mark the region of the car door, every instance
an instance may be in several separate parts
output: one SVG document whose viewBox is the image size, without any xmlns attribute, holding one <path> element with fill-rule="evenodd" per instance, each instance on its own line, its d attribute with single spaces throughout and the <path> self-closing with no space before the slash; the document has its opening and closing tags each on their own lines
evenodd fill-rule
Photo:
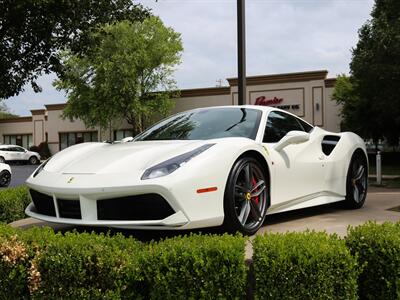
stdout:
<svg viewBox="0 0 400 300">
<path fill-rule="evenodd" d="M 15 147 L 11 146 L 8 147 L 4 149 L 5 155 L 5 159 L 8 161 L 13 161 L 18 160 L 17 155 L 15 151 Z"/>
<path fill-rule="evenodd" d="M 15 151 L 17 158 L 18 156 L 17 160 L 28 160 L 26 150 L 24 148 L 20 147 L 16 146 L 18 147 L 15 147 Z"/>
<path fill-rule="evenodd" d="M 11 160 L 10 155 L 9 147 L 4 147 L 4 146 L 0 148 L 0 156 L 2 156 L 6 161 Z"/>
<path fill-rule="evenodd" d="M 323 186 L 323 156 L 318 138 L 318 134 L 314 133 L 313 127 L 305 123 L 308 127 L 304 126 L 298 118 L 284 112 L 278 111 L 271 111 L 268 116 L 264 133 L 263 143 L 268 146 L 273 164 L 273 172 L 271 180 L 271 186 L 272 206 L 279 207 L 283 208 L 292 206 L 305 200 L 306 197 L 311 198 L 321 191 Z M 289 145 L 279 151 L 275 151 L 274 147 L 287 133 L 294 130 L 301 131 L 310 131 L 310 137 L 308 141 L 302 143 Z"/>
</svg>

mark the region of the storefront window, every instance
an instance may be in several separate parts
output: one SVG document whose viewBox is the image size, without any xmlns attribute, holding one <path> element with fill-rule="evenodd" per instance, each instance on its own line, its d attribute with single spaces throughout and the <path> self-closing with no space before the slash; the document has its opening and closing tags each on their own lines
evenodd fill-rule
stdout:
<svg viewBox="0 0 400 300">
<path fill-rule="evenodd" d="M 98 140 L 98 132 L 96 131 L 92 131 L 90 132 L 75 132 L 59 133 L 59 140 L 60 150 L 62 150 L 70 146 L 81 143 L 86 142 L 97 142 Z"/>
<path fill-rule="evenodd" d="M 4 144 L 16 145 L 21 146 L 27 149 L 29 149 L 33 144 L 33 138 L 32 134 L 22 134 L 20 135 L 5 135 L 3 136 Z"/>
<path fill-rule="evenodd" d="M 122 130 L 115 130 L 114 133 L 114 140 L 120 140 L 126 137 L 133 137 L 133 130 L 129 129 L 124 129 Z"/>
</svg>

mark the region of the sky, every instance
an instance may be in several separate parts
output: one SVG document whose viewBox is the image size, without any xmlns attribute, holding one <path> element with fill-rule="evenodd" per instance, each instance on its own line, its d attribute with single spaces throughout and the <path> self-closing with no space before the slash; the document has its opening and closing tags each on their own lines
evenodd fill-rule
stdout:
<svg viewBox="0 0 400 300">
<path fill-rule="evenodd" d="M 348 74 L 352 48 L 356 46 L 358 39 L 358 29 L 369 19 L 374 0 L 246 0 L 246 70 L 247 76 L 318 70 L 329 70 L 328 77 L 334 77 L 339 74 Z M 236 0 L 135 0 L 145 6 L 151 8 L 154 14 L 159 16 L 165 24 L 181 34 L 184 48 L 181 64 L 176 67 L 175 78 L 180 89 L 217 86 L 217 80 L 222 79 L 222 85 L 227 85 L 226 78 L 237 77 Z M 64 92 L 56 91 L 51 82 L 57 77 L 53 74 L 39 77 L 38 83 L 44 91 L 35 94 L 29 86 L 20 94 L 5 101 L 10 111 L 19 115 L 30 115 L 30 109 L 43 108 L 43 104 L 62 103 L 67 100 Z"/>
</svg>

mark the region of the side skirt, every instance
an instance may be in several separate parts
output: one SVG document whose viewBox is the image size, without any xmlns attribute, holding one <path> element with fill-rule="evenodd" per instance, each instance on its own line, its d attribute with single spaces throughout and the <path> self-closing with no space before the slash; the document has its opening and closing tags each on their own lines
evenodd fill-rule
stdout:
<svg viewBox="0 0 400 300">
<path fill-rule="evenodd" d="M 341 201 L 345 199 L 345 196 L 337 194 L 330 192 L 320 192 L 312 194 L 303 197 L 298 198 L 282 203 L 276 204 L 271 206 L 267 212 L 267 215 L 293 210 L 322 205 Z"/>
</svg>

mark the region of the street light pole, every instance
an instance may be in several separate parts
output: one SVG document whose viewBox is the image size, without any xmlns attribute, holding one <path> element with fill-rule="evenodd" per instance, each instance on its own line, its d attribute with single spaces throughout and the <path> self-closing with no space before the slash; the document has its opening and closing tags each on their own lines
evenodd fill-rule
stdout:
<svg viewBox="0 0 400 300">
<path fill-rule="evenodd" d="M 238 56 L 238 105 L 242 105 L 246 104 L 246 71 L 245 38 L 245 0 L 237 0 L 237 34 Z"/>
</svg>

